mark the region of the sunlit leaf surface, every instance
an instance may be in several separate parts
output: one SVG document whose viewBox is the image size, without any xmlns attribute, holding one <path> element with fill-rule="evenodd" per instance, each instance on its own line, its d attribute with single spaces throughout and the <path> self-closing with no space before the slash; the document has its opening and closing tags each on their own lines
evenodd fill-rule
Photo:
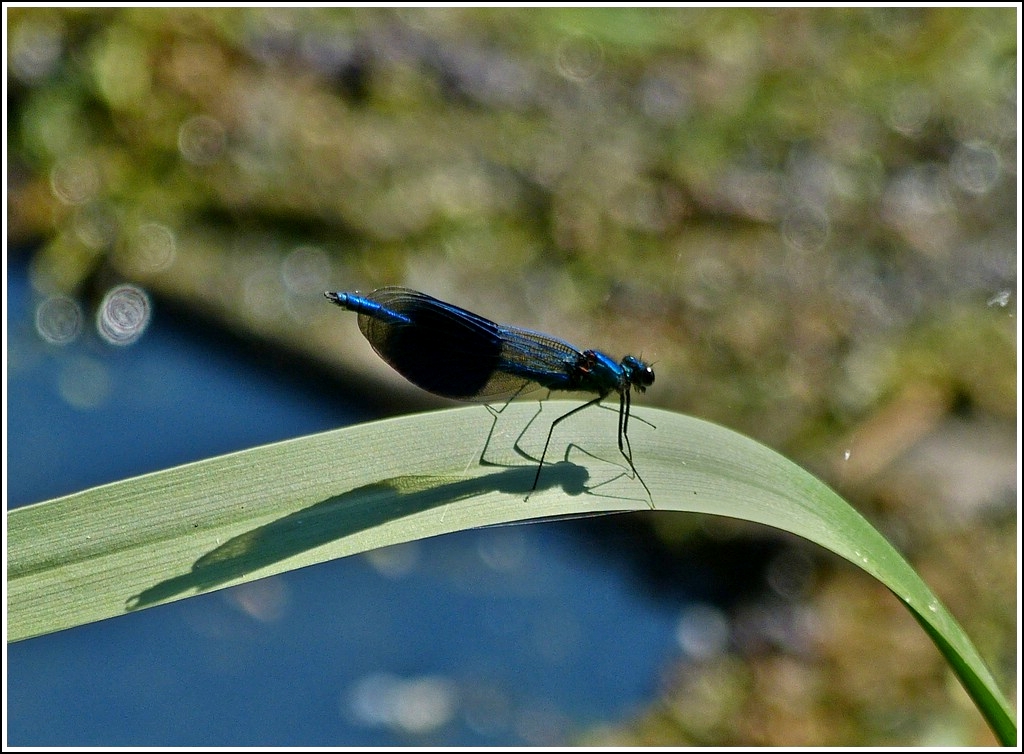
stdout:
<svg viewBox="0 0 1024 754">
<path fill-rule="evenodd" d="M 9 512 L 9 640 L 19 640 L 383 546 L 470 528 L 538 518 L 630 510 L 699 512 L 748 520 L 791 532 L 835 552 L 882 581 L 908 607 L 942 651 L 1001 740 L 1015 743 L 1016 731 L 1008 705 L 967 635 L 911 567 L 861 515 L 822 483 L 774 451 L 732 431 L 701 420 L 655 409 L 638 409 L 630 428 L 635 461 L 653 495 L 650 500 L 637 480 L 630 478 L 616 445 L 615 413 L 593 408 L 559 427 L 553 447 L 561 457 L 548 459 L 537 490 L 529 495 L 537 466 L 528 459 L 542 444 L 549 420 L 577 404 L 549 400 L 538 418 L 536 403 L 511 404 L 494 424 L 482 407 L 449 410 L 371 423 L 249 450 L 112 484 Z"/>
</svg>

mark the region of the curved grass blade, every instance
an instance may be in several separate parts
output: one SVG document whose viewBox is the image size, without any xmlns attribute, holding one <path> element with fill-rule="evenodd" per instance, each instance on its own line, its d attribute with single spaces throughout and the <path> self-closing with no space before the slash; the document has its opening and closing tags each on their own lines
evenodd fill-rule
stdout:
<svg viewBox="0 0 1024 754">
<path fill-rule="evenodd" d="M 480 406 L 454 409 L 376 422 L 252 449 L 111 484 L 8 512 L 8 641 L 16 641 L 383 546 L 470 528 L 538 518 L 649 509 L 648 497 L 622 466 L 617 447 L 614 411 L 586 410 L 559 427 L 552 445 L 567 447 L 563 462 L 545 464 L 538 489 L 526 500 L 537 466 L 511 450 L 522 431 L 521 447 L 535 449 L 553 418 L 579 403 L 547 400 L 540 418 L 535 403 L 511 403 L 502 413 L 493 435 L 490 417 Z M 767 447 L 723 427 L 666 411 L 636 408 L 631 436 L 635 462 L 647 481 L 656 509 L 706 513 L 754 521 L 802 536 L 840 555 L 881 581 L 907 606 L 945 656 L 1001 742 L 1016 744 L 1016 728 L 1009 703 L 961 627 L 904 559 L 860 514 L 820 481 Z M 489 466 L 479 464 L 484 447 Z"/>
</svg>

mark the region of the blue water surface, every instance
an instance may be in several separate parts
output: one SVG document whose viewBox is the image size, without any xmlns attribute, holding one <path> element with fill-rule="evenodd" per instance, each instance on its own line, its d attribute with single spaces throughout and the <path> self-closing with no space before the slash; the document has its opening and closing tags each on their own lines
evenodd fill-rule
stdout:
<svg viewBox="0 0 1024 754">
<path fill-rule="evenodd" d="M 633 577 L 582 547 L 570 521 L 469 531 L 340 560 L 11 645 L 7 665 L 8 743 L 17 746 L 356 746 L 569 744 L 586 727 L 623 719 L 656 697 L 660 675 L 678 652 L 675 633 L 681 606 L 651 599 Z M 36 333 L 34 312 L 43 299 L 29 287 L 25 269 L 13 266 L 8 279 L 7 501 L 10 508 L 154 470 L 373 418 L 331 389 L 265 366 L 272 360 L 185 328 L 156 302 L 151 323 L 139 341 L 128 347 L 109 346 L 89 328 L 69 345 L 52 345 Z"/>
</svg>

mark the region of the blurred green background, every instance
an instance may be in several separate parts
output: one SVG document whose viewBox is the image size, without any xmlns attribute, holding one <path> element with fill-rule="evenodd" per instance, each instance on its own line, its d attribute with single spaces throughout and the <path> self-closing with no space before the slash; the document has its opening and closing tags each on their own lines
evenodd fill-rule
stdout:
<svg viewBox="0 0 1024 754">
<path fill-rule="evenodd" d="M 546 331 L 585 347 L 640 355 L 655 363 L 659 380 L 637 403 L 668 407 L 724 424 L 774 447 L 829 482 L 893 541 L 958 617 L 1009 693 L 1017 666 L 1017 15 L 1017 8 L 711 9 L 15 9 L 8 9 L 8 255 L 29 255 L 32 285 L 41 297 L 64 293 L 94 308 L 110 286 L 126 280 L 216 325 L 348 378 L 396 412 L 436 405 L 369 354 L 354 323 L 324 302 L 320 292 L 405 284 L 504 322 Z M 913 618 L 880 585 L 815 551 L 806 569 L 765 574 L 765 594 L 734 606 L 731 651 L 667 670 L 663 698 L 631 724 L 592 732 L 590 744 L 810 745 L 995 743 L 981 719 Z M 678 516 L 646 516 L 651 548 L 706 548 L 772 536 L 750 526 Z M 797 652 L 766 617 L 771 600 L 785 601 L 805 634 Z"/>
</svg>

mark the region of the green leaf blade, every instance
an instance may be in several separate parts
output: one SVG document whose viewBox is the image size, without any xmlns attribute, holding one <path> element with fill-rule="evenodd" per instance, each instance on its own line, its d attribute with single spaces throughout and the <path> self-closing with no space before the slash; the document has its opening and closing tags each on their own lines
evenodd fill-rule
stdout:
<svg viewBox="0 0 1024 754">
<path fill-rule="evenodd" d="M 549 400 L 538 418 L 536 403 L 509 404 L 492 430 L 491 416 L 478 406 L 386 420 L 261 447 L 119 482 L 8 513 L 8 641 L 15 641 L 379 547 L 476 527 L 539 518 L 649 509 L 651 503 L 618 452 L 614 411 L 586 410 L 558 427 L 537 490 L 529 494 L 537 466 L 512 450 L 518 437 L 524 453 L 535 454 L 542 445 L 551 419 L 580 404 Z M 748 520 L 794 533 L 831 550 L 879 579 L 903 601 L 942 651 L 1002 742 L 1013 745 L 1017 735 L 1010 706 L 962 628 L 897 551 L 856 511 L 819 480 L 765 446 L 717 425 L 666 411 L 637 408 L 635 415 L 656 427 L 633 421 L 631 438 L 635 463 L 650 489 L 655 509 L 704 513 Z M 480 465 L 481 453 L 492 465 Z"/>
</svg>

